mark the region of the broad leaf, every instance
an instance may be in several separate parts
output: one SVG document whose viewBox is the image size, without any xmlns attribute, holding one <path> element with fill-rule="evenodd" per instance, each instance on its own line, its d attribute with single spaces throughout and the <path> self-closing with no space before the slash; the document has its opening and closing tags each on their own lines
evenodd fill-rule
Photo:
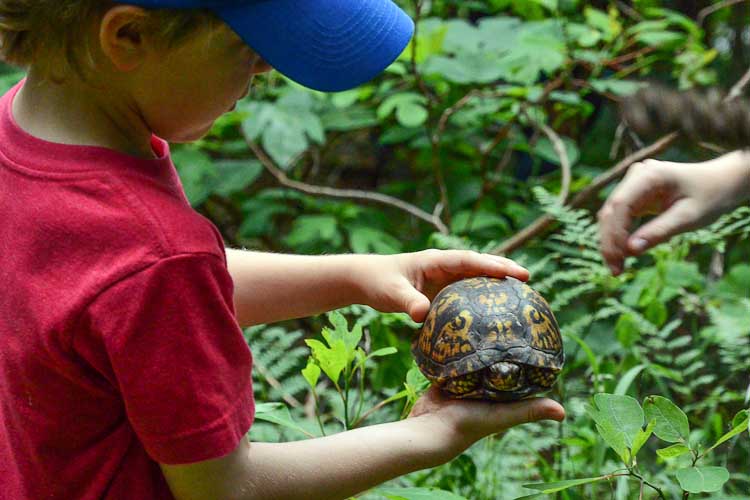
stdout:
<svg viewBox="0 0 750 500">
<path fill-rule="evenodd" d="M 727 469 L 723 467 L 691 467 L 677 470 L 676 476 L 682 489 L 691 493 L 714 492 L 720 490 L 723 485 L 729 478 L 729 473 Z"/>
<path fill-rule="evenodd" d="M 608 394 L 595 394 L 594 399 L 594 406 L 587 404 L 587 412 L 596 423 L 597 429 L 604 440 L 615 451 L 625 464 L 630 464 L 632 458 L 630 451 L 634 440 L 641 430 L 644 424 L 644 413 L 637 401 L 633 397 Z"/>
<path fill-rule="evenodd" d="M 685 445 L 681 443 L 677 443 L 665 448 L 659 449 L 656 452 L 658 456 L 664 459 L 674 458 L 685 454 L 690 452 L 690 449 Z"/>
<path fill-rule="evenodd" d="M 684 412 L 668 399 L 660 396 L 649 396 L 644 402 L 644 409 L 647 419 L 656 421 L 656 425 L 654 429 L 654 434 L 661 439 L 668 442 L 682 442 L 687 443 L 689 436 L 689 425 L 687 417 Z"/>
</svg>

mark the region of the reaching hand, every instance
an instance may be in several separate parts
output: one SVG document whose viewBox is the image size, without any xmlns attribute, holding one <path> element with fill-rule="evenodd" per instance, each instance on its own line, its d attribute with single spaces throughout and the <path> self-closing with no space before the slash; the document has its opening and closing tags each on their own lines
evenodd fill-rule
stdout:
<svg viewBox="0 0 750 500">
<path fill-rule="evenodd" d="M 424 419 L 430 425 L 435 426 L 434 436 L 448 440 L 442 444 L 449 459 L 458 454 L 478 440 L 486 436 L 504 431 L 517 425 L 542 420 L 562 421 L 565 416 L 565 409 L 555 401 L 544 398 L 534 398 L 512 403 L 500 403 L 480 401 L 449 399 L 444 396 L 436 386 L 432 386 L 416 403 L 410 414 L 410 418 L 416 417 Z"/>
<path fill-rule="evenodd" d="M 625 257 L 639 254 L 679 233 L 700 227 L 713 221 L 723 213 L 737 206 L 750 197 L 750 154 L 746 152 L 735 152 L 711 161 L 692 164 L 685 164 L 651 160 L 634 164 L 622 182 L 613 192 L 599 213 L 601 244 L 601 252 L 614 275 L 621 274 Z M 657 213 L 655 218 L 644 224 L 630 235 L 630 228 L 633 217 Z"/>
<path fill-rule="evenodd" d="M 388 256 L 368 256 L 357 271 L 358 280 L 363 288 L 367 304 L 381 311 L 388 312 L 407 312 L 414 321 L 421 322 L 426 317 L 431 301 L 440 290 L 449 284 L 464 278 L 479 276 L 487 276 L 501 278 L 509 276 L 525 281 L 530 277 L 527 270 L 509 259 L 497 256 L 468 251 L 453 251 L 426 250 L 421 252 Z"/>
</svg>

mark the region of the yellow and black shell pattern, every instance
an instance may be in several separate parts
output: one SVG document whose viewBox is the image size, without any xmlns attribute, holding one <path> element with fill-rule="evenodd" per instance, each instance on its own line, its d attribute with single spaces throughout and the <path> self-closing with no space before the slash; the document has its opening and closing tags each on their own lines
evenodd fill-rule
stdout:
<svg viewBox="0 0 750 500">
<path fill-rule="evenodd" d="M 478 277 L 459 281 L 444 288 L 435 298 L 420 333 L 412 342 L 412 352 L 422 372 L 434 384 L 439 386 L 452 397 L 501 401 L 517 400 L 551 388 L 564 364 L 564 352 L 558 324 L 545 299 L 528 285 L 513 278 L 501 279 Z"/>
</svg>

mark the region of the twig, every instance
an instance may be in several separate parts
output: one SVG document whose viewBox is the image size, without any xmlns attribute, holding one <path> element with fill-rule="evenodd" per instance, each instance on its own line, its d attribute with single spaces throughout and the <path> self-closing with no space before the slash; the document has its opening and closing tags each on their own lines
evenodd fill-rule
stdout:
<svg viewBox="0 0 750 500">
<path fill-rule="evenodd" d="M 702 26 L 706 18 L 716 12 L 724 8 L 746 1 L 747 0 L 723 0 L 707 7 L 706 7 L 699 12 L 696 19 L 697 26 Z"/>
<path fill-rule="evenodd" d="M 638 12 L 634 9 L 625 3 L 624 1 L 618 0 L 617 4 L 621 11 L 625 13 L 630 17 L 636 21 L 643 21 L 643 16 Z"/>
<path fill-rule="evenodd" d="M 620 122 L 616 130 L 614 139 L 609 155 L 610 160 L 614 160 L 617 156 L 621 146 L 624 133 L 627 127 L 624 122 Z"/>
<path fill-rule="evenodd" d="M 449 234 L 449 229 L 442 221 L 438 215 L 428 213 L 415 206 L 394 197 L 380 193 L 361 190 L 332 188 L 324 186 L 317 186 L 289 179 L 284 171 L 280 169 L 270 157 L 252 140 L 246 138 L 247 144 L 262 164 L 277 180 L 282 185 L 311 195 L 324 196 L 336 198 L 365 200 L 383 204 L 397 208 L 410 214 L 432 225 L 443 234 Z"/>
<path fill-rule="evenodd" d="M 545 124 L 536 122 L 532 119 L 529 120 L 544 133 L 551 142 L 559 159 L 562 172 L 562 176 L 561 189 L 558 198 L 558 203 L 563 206 L 566 202 L 569 194 L 572 179 L 571 166 L 570 162 L 564 142 L 555 131 Z"/>
<path fill-rule="evenodd" d="M 732 87 L 730 91 L 725 98 L 725 102 L 730 102 L 739 97 L 743 94 L 745 88 L 750 82 L 750 67 L 736 84 Z"/>
<path fill-rule="evenodd" d="M 276 379 L 272 376 L 268 372 L 262 365 L 255 363 L 254 367 L 263 378 L 274 388 L 281 391 L 283 395 L 283 398 L 291 407 L 298 408 L 304 405 L 299 401 L 291 395 L 283 393 L 283 387 L 281 383 Z"/>
<path fill-rule="evenodd" d="M 698 142 L 698 144 L 701 147 L 709 151 L 719 154 L 727 154 L 728 150 L 718 145 L 703 141 Z"/>
<path fill-rule="evenodd" d="M 600 189 L 625 173 L 632 164 L 641 161 L 661 152 L 673 144 L 678 137 L 678 133 L 671 133 L 661 138 L 652 144 L 635 152 L 622 160 L 608 171 L 596 177 L 591 184 L 577 194 L 567 206 L 577 208 L 600 191 Z M 556 221 L 553 216 L 545 214 L 528 226 L 490 252 L 496 254 L 508 254 L 522 246 L 528 241 L 540 234 Z"/>
</svg>

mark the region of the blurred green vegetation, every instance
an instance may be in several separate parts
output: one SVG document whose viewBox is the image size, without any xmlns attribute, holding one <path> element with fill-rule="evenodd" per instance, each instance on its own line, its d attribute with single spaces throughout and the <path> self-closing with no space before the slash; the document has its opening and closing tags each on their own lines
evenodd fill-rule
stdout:
<svg viewBox="0 0 750 500">
<path fill-rule="evenodd" d="M 257 81 L 250 96 L 199 144 L 175 149 L 175 159 L 192 203 L 220 227 L 229 245 L 267 251 L 315 254 L 342 252 L 396 253 L 433 247 L 504 251 L 532 269 L 533 285 L 548 297 L 563 329 L 569 361 L 553 396 L 565 403 L 569 415 L 564 425 L 529 425 L 480 442 L 449 465 L 405 477 L 363 498 L 431 498 L 506 499 L 539 493 L 522 485 L 601 476 L 624 467 L 586 407 L 597 392 L 633 397 L 648 412 L 647 396 L 657 395 L 673 401 L 689 418 L 688 453 L 663 452 L 660 433 L 646 441 L 631 469 L 657 488 L 646 487 L 642 498 L 684 498 L 683 478 L 693 498 L 750 498 L 748 432 L 733 436 L 696 465 L 725 467 L 730 475 L 701 490 L 684 477 L 698 455 L 732 428 L 733 417 L 748 406 L 750 353 L 750 216 L 742 210 L 711 228 L 675 240 L 630 263 L 627 274 L 613 279 L 598 256 L 594 214 L 613 184 L 592 184 L 622 159 L 650 144 L 619 126 L 617 100 L 654 80 L 681 88 L 718 86 L 728 90 L 750 66 L 750 4 L 706 12 L 712 2 L 501 1 L 400 1 L 418 23 L 414 43 L 381 77 L 352 91 L 328 95 L 303 89 L 274 73 Z M 408 350 L 416 326 L 406 318 L 355 306 L 342 311 L 362 332 L 358 346 L 368 352 L 395 346 L 399 353 L 364 361 L 351 351 L 352 369 L 342 367 L 341 380 L 363 385 L 356 398 L 342 399 L 333 380 L 308 368 L 310 352 L 303 339 L 317 336 L 328 323 L 324 318 L 313 318 L 247 331 L 256 357 L 256 395 L 260 402 L 281 402 L 253 427 L 250 437 L 260 440 L 295 439 L 400 418 L 405 402 L 421 385 Z M 640 481 L 632 476 L 616 476 L 542 496 L 563 499 L 640 498 Z M 697 161 L 718 153 L 681 141 L 656 155 L 678 161 Z M 555 221 L 533 238 L 510 240 L 547 213 Z M 351 416 L 356 406 L 366 418 L 357 422 Z M 562 200 L 577 200 L 575 208 L 560 206 Z M 569 182 L 563 175 L 563 162 L 571 168 Z M 407 210 L 393 205 L 394 198 L 408 204 Z"/>
<path fill-rule="evenodd" d="M 686 498 L 681 486 L 694 458 L 741 421 L 750 399 L 750 211 L 740 210 L 709 229 L 680 237 L 629 263 L 628 271 L 618 279 L 610 276 L 597 251 L 594 214 L 613 184 L 591 184 L 625 157 L 649 144 L 619 125 L 617 100 L 653 80 L 682 88 L 712 86 L 728 89 L 750 66 L 750 2 L 711 11 L 712 1 L 467 0 L 399 1 L 418 23 L 415 41 L 381 77 L 354 90 L 336 94 L 313 93 L 273 73 L 257 80 L 249 97 L 218 122 L 208 137 L 196 144 L 174 147 L 174 159 L 192 204 L 220 228 L 228 246 L 266 251 L 314 254 L 345 252 L 390 254 L 433 247 L 505 252 L 532 270 L 532 284 L 548 298 L 563 329 L 568 362 L 552 396 L 565 404 L 569 418 L 561 425 L 531 424 L 482 441 L 449 465 L 404 477 L 361 498 L 431 498 L 506 499 L 539 493 L 522 485 L 594 477 L 624 468 L 603 429 L 592 397 L 598 392 L 633 397 L 616 401 L 635 412 L 657 395 L 671 400 L 688 415 L 689 429 L 678 436 L 694 453 L 655 453 L 666 446 L 659 432 L 644 443 L 634 469 L 668 498 Z M 362 370 L 345 371 L 360 388 L 360 422 L 350 418 L 332 380 L 307 369 L 310 353 L 304 338 L 319 338 L 327 318 L 310 318 L 246 331 L 256 362 L 254 377 L 258 403 L 284 403 L 261 407 L 250 437 L 257 440 L 290 440 L 400 418 L 404 403 L 421 387 L 408 347 L 417 326 L 403 315 L 377 313 L 355 305 L 342 311 L 361 336 L 357 346 L 367 353 L 394 346 L 399 352 L 375 358 L 352 354 Z M 700 466 L 725 467 L 729 474 L 713 493 L 687 493 L 690 498 L 750 498 L 750 440 L 744 431 L 701 459 Z M 542 497 L 568 499 L 660 497 L 655 488 L 642 491 L 636 477 L 614 476 Z M 683 141 L 657 154 L 666 160 L 697 161 L 718 153 Z M 532 238 L 510 240 L 545 214 L 555 221 Z M 6 86 L 18 79 L 18 72 L 6 70 L 0 78 Z M 333 331 L 349 328 L 338 319 Z M 576 198 L 575 209 L 560 204 Z M 391 404 L 377 404 L 398 395 Z"/>
</svg>

